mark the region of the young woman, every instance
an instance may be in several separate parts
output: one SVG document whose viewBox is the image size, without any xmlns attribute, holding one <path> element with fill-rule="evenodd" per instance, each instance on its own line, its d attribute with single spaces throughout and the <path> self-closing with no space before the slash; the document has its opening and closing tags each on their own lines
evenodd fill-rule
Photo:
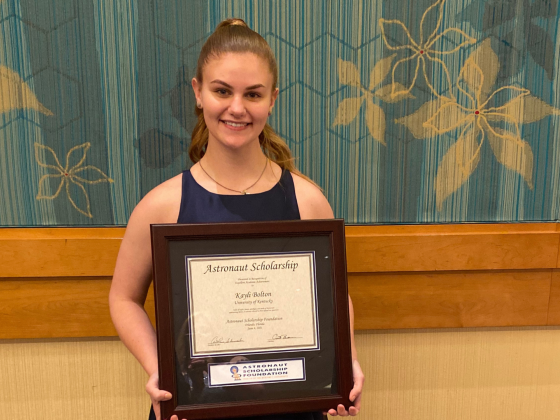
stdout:
<svg viewBox="0 0 560 420">
<path fill-rule="evenodd" d="M 159 402 L 172 398 L 170 393 L 158 387 L 156 336 L 143 306 L 151 280 L 151 264 L 150 223 L 183 223 L 286 220 L 293 219 L 324 219 L 333 218 L 331 207 L 318 187 L 295 169 L 289 149 L 266 122 L 278 95 L 276 61 L 266 41 L 239 19 L 228 19 L 219 25 L 202 48 L 192 85 L 197 101 L 198 122 L 193 132 L 189 154 L 194 164 L 191 169 L 161 184 L 146 195 L 132 213 L 119 253 L 110 293 L 111 314 L 120 338 L 150 376 L 145 389 L 152 399 L 153 411 L 150 418 L 160 420 Z M 352 334 L 352 349 L 354 386 L 349 398 L 355 403 L 348 411 L 342 404 L 328 411 L 332 415 L 355 415 L 359 411 L 363 377 L 357 358 Z M 261 417 L 265 419 L 315 420 L 323 417 L 320 412 Z M 353 326 L 353 309 L 350 301 L 350 318 Z"/>
</svg>

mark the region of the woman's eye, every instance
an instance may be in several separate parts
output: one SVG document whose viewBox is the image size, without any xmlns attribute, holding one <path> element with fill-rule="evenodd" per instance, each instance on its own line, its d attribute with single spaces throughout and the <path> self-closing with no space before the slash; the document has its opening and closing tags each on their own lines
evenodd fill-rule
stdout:
<svg viewBox="0 0 560 420">
<path fill-rule="evenodd" d="M 218 90 L 214 91 L 220 95 L 225 95 L 229 92 L 225 89 L 216 89 Z"/>
<path fill-rule="evenodd" d="M 254 99 L 256 98 L 260 98 L 261 96 L 261 95 L 255 92 L 252 92 L 248 93 L 248 95 L 249 97 Z"/>
</svg>

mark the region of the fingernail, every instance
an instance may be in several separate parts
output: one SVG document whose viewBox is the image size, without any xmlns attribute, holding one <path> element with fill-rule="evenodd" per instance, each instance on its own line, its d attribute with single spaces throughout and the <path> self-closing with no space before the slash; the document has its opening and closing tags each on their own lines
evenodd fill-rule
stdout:
<svg viewBox="0 0 560 420">
<path fill-rule="evenodd" d="M 173 396 L 169 393 L 166 393 L 165 396 L 165 398 L 169 399 Z"/>
</svg>

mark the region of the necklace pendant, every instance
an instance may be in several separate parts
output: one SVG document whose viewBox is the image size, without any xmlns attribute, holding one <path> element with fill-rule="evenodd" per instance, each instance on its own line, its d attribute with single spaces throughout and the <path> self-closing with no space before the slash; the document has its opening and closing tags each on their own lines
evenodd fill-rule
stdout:
<svg viewBox="0 0 560 420">
<path fill-rule="evenodd" d="M 242 193 L 242 195 L 247 195 L 248 194 L 246 190 L 244 190 L 240 193 Z"/>
</svg>

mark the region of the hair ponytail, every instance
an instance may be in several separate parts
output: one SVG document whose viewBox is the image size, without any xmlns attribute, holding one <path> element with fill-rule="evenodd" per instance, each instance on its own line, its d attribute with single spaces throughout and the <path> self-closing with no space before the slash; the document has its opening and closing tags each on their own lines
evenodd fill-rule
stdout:
<svg viewBox="0 0 560 420">
<path fill-rule="evenodd" d="M 204 155 L 208 141 L 208 129 L 204 120 L 203 111 L 197 107 L 195 107 L 195 113 L 197 116 L 197 121 L 195 126 L 192 132 L 191 139 L 191 143 L 188 150 L 190 159 L 193 163 L 197 163 Z"/>
</svg>

